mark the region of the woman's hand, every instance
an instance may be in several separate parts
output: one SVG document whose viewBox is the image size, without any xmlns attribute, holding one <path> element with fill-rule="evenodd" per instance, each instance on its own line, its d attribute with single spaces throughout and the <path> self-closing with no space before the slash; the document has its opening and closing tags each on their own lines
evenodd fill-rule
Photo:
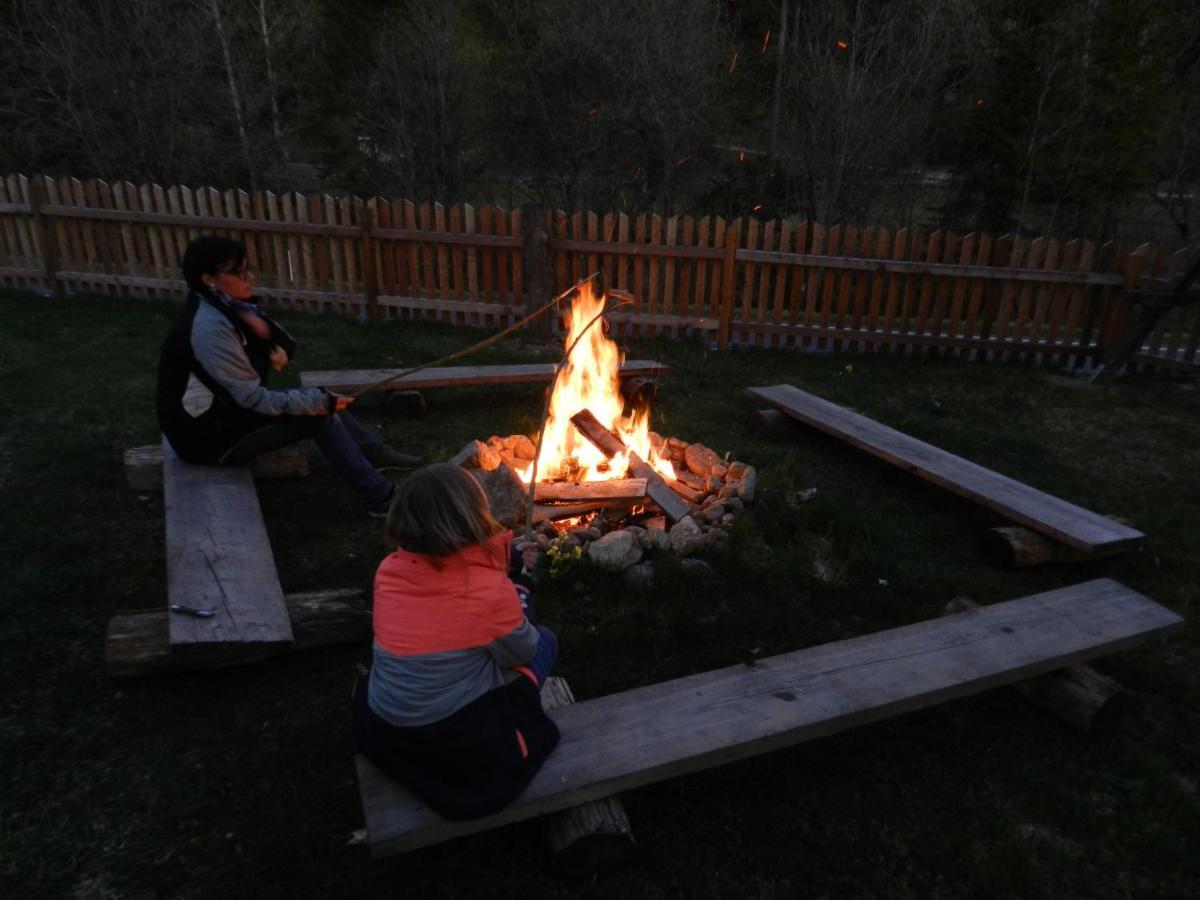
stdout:
<svg viewBox="0 0 1200 900">
<path fill-rule="evenodd" d="M 354 402 L 356 398 L 351 396 L 339 394 L 334 392 L 329 392 L 335 399 L 335 412 L 340 412 L 345 410 Z"/>
</svg>

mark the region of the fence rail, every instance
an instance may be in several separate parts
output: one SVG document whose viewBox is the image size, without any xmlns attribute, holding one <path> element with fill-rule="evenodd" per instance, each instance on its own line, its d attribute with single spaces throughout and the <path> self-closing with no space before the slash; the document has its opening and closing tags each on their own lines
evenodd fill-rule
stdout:
<svg viewBox="0 0 1200 900">
<path fill-rule="evenodd" d="M 0 285 L 175 297 L 183 291 L 177 263 L 188 241 L 202 232 L 224 233 L 244 240 L 263 295 L 288 308 L 396 317 L 418 316 L 476 325 L 504 324 L 589 272 L 601 271 L 605 285 L 630 292 L 636 307 L 612 317 L 618 333 L 700 333 L 716 342 L 832 350 L 926 352 L 931 348 L 972 358 L 1048 360 L 1086 366 L 1131 325 L 1136 309 L 1123 294 L 1143 277 L 1164 278 L 1182 266 L 1184 254 L 1085 241 L 867 228 L 737 218 L 577 213 L 323 195 L 280 194 L 14 175 L 0 179 Z M 1200 303 L 1172 310 L 1144 345 L 1139 360 L 1157 365 L 1194 366 L 1200 341 Z"/>
</svg>

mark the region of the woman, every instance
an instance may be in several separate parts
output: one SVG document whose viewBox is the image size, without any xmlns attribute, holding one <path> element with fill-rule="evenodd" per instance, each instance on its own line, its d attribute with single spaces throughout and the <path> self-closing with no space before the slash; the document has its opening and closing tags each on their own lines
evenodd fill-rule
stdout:
<svg viewBox="0 0 1200 900">
<path fill-rule="evenodd" d="M 270 369 L 280 370 L 295 354 L 296 342 L 252 301 L 254 273 L 248 268 L 245 247 L 238 241 L 217 236 L 199 236 L 187 246 L 181 265 L 190 292 L 161 349 L 158 377 L 157 412 L 161 429 L 179 457 L 191 463 L 236 464 L 306 438 L 313 438 L 335 469 L 349 482 L 371 515 L 385 516 L 395 489 L 390 480 L 377 471 L 382 468 L 410 468 L 420 464 L 420 458 L 395 451 L 344 411 L 355 399 L 318 388 L 268 389 L 266 380 Z"/>
<path fill-rule="evenodd" d="M 531 621 L 529 571 L 537 564 L 536 544 L 511 553 L 512 536 L 494 520 L 480 485 L 464 469 L 450 463 L 419 469 L 399 487 L 387 521 L 387 539 L 399 548 L 380 564 L 374 582 L 373 665 L 365 684 L 356 687 L 354 716 L 358 747 L 384 771 L 411 789 L 447 818 L 464 819 L 489 814 L 503 808 L 522 791 L 558 743 L 559 730 L 541 708 L 539 692 L 556 659 L 559 644 L 552 631 Z"/>
</svg>

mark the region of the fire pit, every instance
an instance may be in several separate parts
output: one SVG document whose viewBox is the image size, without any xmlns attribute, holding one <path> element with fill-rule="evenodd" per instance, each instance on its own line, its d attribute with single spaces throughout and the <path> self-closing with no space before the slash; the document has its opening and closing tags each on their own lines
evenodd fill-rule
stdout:
<svg viewBox="0 0 1200 900">
<path fill-rule="evenodd" d="M 451 461 L 471 469 L 485 489 L 499 522 L 515 529 L 524 524 L 529 484 L 536 471 L 532 520 L 535 538 L 543 549 L 582 553 L 604 568 L 622 570 L 639 565 L 648 552 L 672 552 L 684 558 L 723 549 L 731 525 L 755 496 L 756 470 L 698 443 L 660 435 L 650 429 L 650 406 L 655 393 L 653 383 L 639 378 L 620 384 L 620 348 L 594 322 L 604 309 L 604 299 L 584 283 L 573 300 L 565 346 L 572 349 L 553 386 L 539 452 L 536 441 L 525 435 L 495 436 L 468 444 Z"/>
</svg>

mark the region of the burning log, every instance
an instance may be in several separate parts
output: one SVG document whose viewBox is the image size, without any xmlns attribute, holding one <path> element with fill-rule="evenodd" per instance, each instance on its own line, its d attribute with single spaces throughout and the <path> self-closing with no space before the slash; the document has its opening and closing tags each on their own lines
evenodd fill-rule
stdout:
<svg viewBox="0 0 1200 900">
<path fill-rule="evenodd" d="M 639 501 L 619 498 L 618 499 L 596 500 L 585 503 L 563 505 L 557 506 L 551 505 L 535 504 L 533 508 L 532 523 L 537 524 L 547 521 L 553 521 L 581 516 L 594 512 L 600 509 L 618 510 L 622 511 L 622 515 L 626 514 L 630 508 Z"/>
<path fill-rule="evenodd" d="M 689 514 L 690 508 L 687 502 L 648 464 L 635 453 L 629 452 L 629 472 L 634 478 L 646 480 L 646 493 L 663 511 L 667 516 L 676 521 Z M 572 422 L 581 434 L 609 458 L 626 449 L 622 441 L 603 426 L 589 410 L 585 409 L 571 417 Z"/>
<path fill-rule="evenodd" d="M 626 449 L 622 440 L 602 424 L 589 409 L 584 409 L 572 416 L 570 420 L 579 432 L 608 458 L 612 458 Z"/>
<path fill-rule="evenodd" d="M 690 513 L 690 506 L 655 470 L 635 453 L 630 452 L 629 471 L 633 476 L 646 479 L 647 483 L 646 493 L 662 510 L 672 520 L 679 521 Z"/>
<path fill-rule="evenodd" d="M 645 478 L 632 478 L 595 482 L 581 482 L 540 483 L 535 486 L 534 500 L 544 502 L 565 502 L 578 503 L 601 500 L 637 500 L 645 497 L 647 485 Z"/>
</svg>

